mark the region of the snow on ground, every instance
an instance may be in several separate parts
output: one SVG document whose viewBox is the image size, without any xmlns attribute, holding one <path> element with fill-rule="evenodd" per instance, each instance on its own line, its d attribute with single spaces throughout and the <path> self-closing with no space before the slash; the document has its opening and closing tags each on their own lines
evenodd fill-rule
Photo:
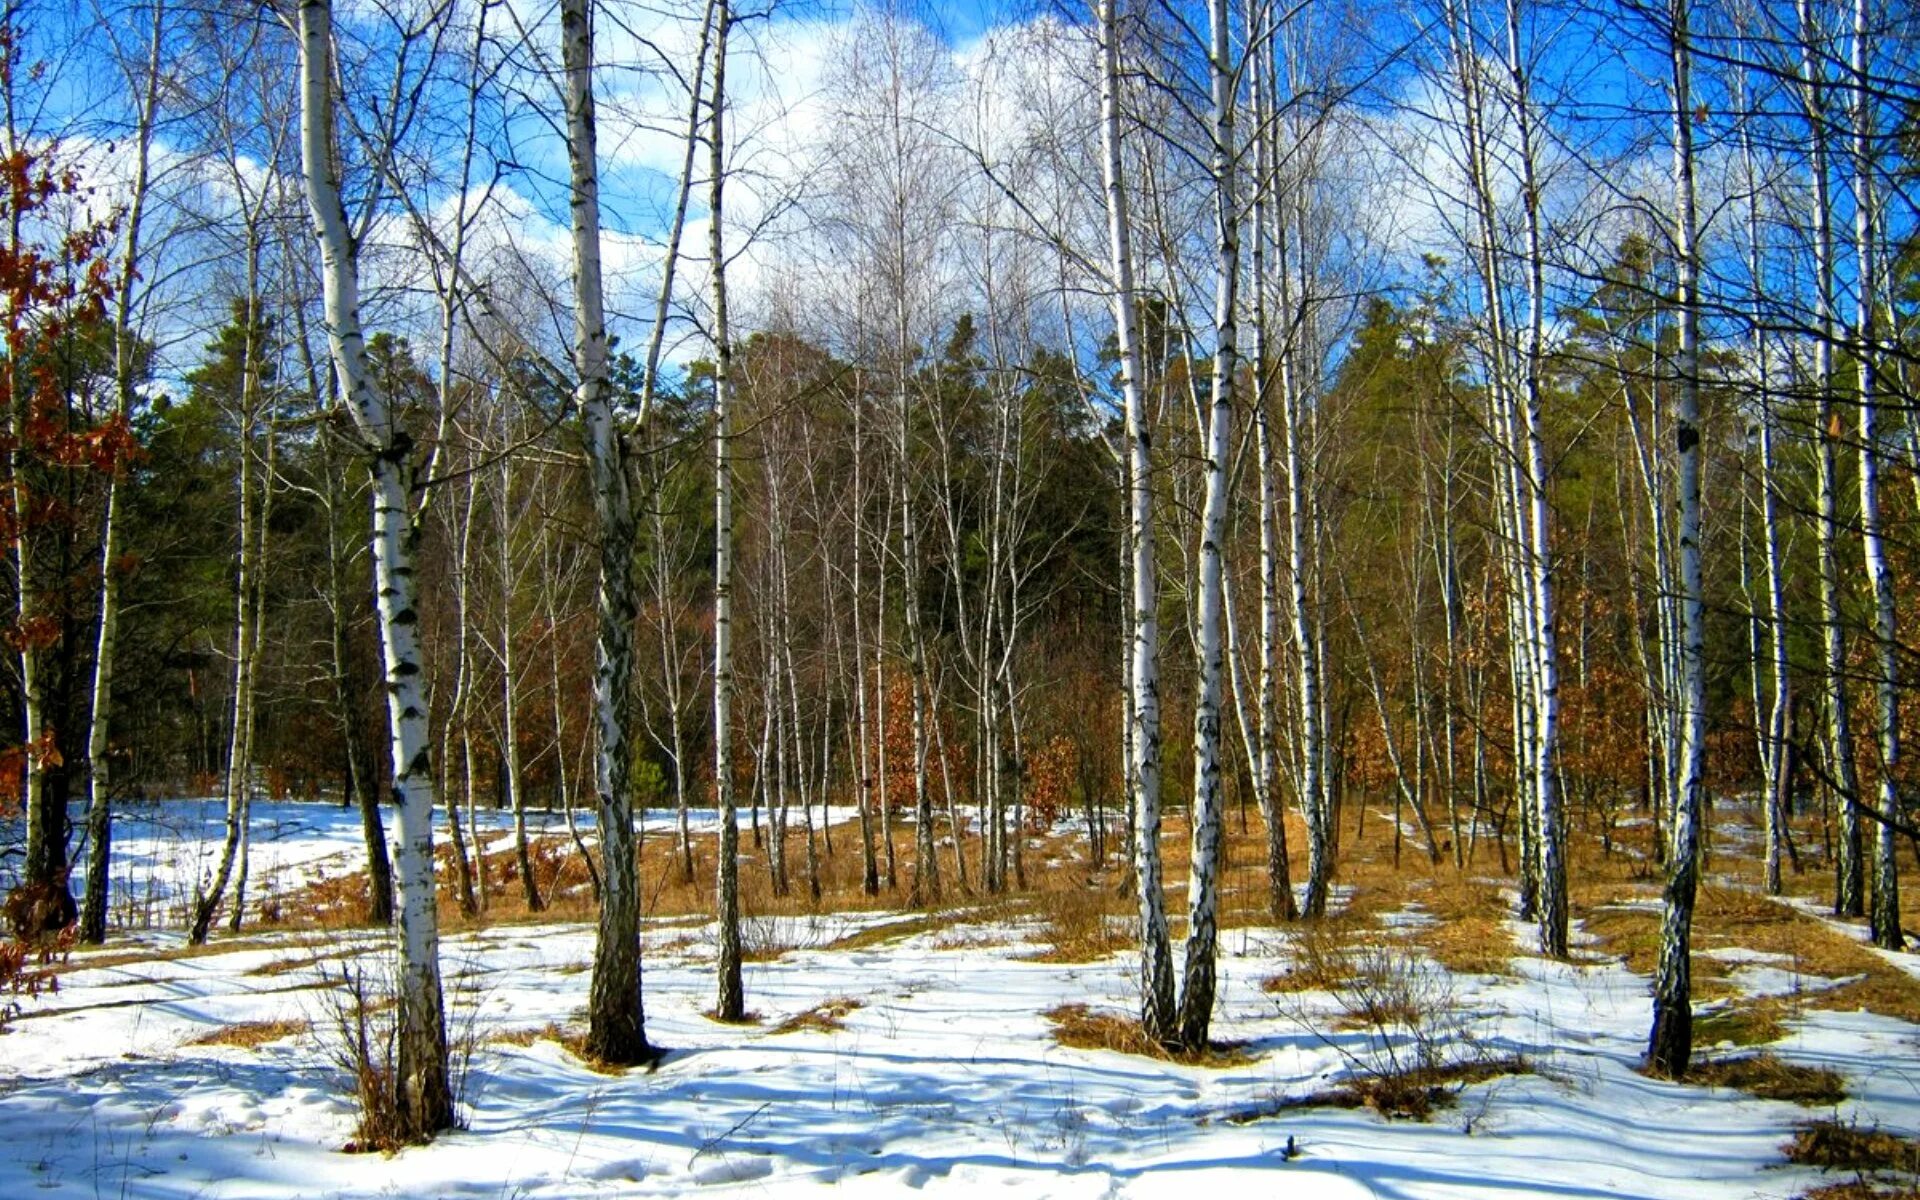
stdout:
<svg viewBox="0 0 1920 1200">
<path fill-rule="evenodd" d="M 74 971 L 7 1034 L 0 1086 L 0 1195 L 172 1197 L 681 1195 L 696 1189 L 785 1196 L 832 1184 L 841 1194 L 887 1196 L 917 1187 L 954 1195 L 1181 1197 L 1284 1193 L 1291 1197 L 1790 1197 L 1812 1177 L 1766 1167 L 1805 1109 L 1649 1080 L 1635 1073 L 1648 1009 L 1643 983 L 1620 968 L 1519 962 L 1521 978 L 1459 986 L 1462 1011 L 1482 1046 L 1527 1057 L 1538 1073 L 1477 1085 L 1430 1123 L 1388 1122 L 1363 1110 L 1291 1110 L 1238 1125 L 1228 1118 L 1319 1089 L 1369 1053 L 1366 1034 L 1337 1031 L 1323 1002 L 1263 995 L 1257 982 L 1276 968 L 1279 937 L 1229 935 L 1220 1035 L 1247 1042 L 1254 1061 L 1220 1070 L 1057 1046 L 1042 1013 L 1066 999 L 1127 1008 L 1132 964 L 1059 965 L 1022 960 L 1020 944 L 952 949 L 936 934 L 861 949 L 801 951 L 747 969 L 758 1027 L 720 1027 L 700 1014 L 711 1002 L 711 956 L 680 927 L 652 930 L 647 985 L 650 1035 L 673 1052 L 654 1074 L 596 1075 L 548 1040 L 517 1047 L 492 1035 L 575 1019 L 584 1002 L 593 932 L 575 925 L 500 928 L 448 941 L 455 1021 L 481 1034 L 467 1082 L 468 1129 L 390 1158 L 339 1153 L 354 1125 L 317 1031 L 250 1049 L 190 1045 L 193 1039 L 238 1021 L 329 1020 L 313 967 L 262 970 L 376 942 L 361 936 L 327 949 L 290 935 L 274 948 Z M 1855 1097 L 1842 1110 L 1910 1128 L 1920 1121 L 1920 1084 L 1910 1027 L 1861 1014 L 1812 1014 L 1781 1047 L 1788 1057 L 1840 1066 Z M 839 1032 L 774 1033 L 778 1020 L 840 996 L 863 1000 Z"/>
<path fill-rule="evenodd" d="M 225 801 L 218 798 L 124 803 L 115 809 L 110 886 L 111 924 L 122 930 L 160 929 L 182 925 L 198 880 L 213 875 L 224 837 Z M 358 808 L 318 802 L 257 800 L 253 803 L 249 847 L 250 862 L 249 903 L 297 890 L 319 880 L 364 870 L 365 846 Z M 510 845 L 513 814 L 508 810 L 481 808 L 475 815 L 489 854 Z M 530 836 L 566 836 L 568 827 L 562 812 L 531 808 L 527 813 Z M 642 825 L 645 836 L 665 835 L 677 829 L 677 814 L 669 810 L 651 810 Z M 695 833 L 709 832 L 718 824 L 715 809 L 690 810 L 690 826 Z M 574 818 L 588 844 L 594 844 L 595 813 L 582 809 Z M 0 894 L 13 887 L 12 863 L 0 863 Z M 77 897 L 83 887 L 85 852 L 77 856 L 73 889 Z M 853 810 L 832 809 L 828 816 L 836 822 L 853 818 Z M 76 830 L 83 826 L 83 814 L 77 805 L 73 817 Z M 436 830 L 445 830 L 445 812 L 436 815 Z"/>
<path fill-rule="evenodd" d="M 1044 1013 L 1065 1001 L 1130 1010 L 1135 962 L 1127 956 L 1085 966 L 1033 961 L 1025 927 L 984 922 L 836 949 L 835 938 L 902 918 L 898 913 L 783 920 L 762 932 L 767 941 L 804 947 L 746 968 L 752 1027 L 713 1024 L 711 929 L 682 921 L 649 925 L 645 983 L 649 1036 L 671 1051 L 654 1073 L 594 1074 L 553 1041 L 501 1038 L 582 1018 L 594 932 L 581 924 L 496 927 L 445 942 L 452 1026 L 474 1033 L 461 1131 L 391 1157 L 342 1154 L 355 1119 L 329 1055 L 330 997 L 320 972 L 387 959 L 379 934 L 274 933 L 196 957 L 170 957 L 177 935 L 146 935 L 153 954 L 129 962 L 122 946 L 75 956 L 58 993 L 27 1002 L 0 1047 L 0 1197 L 559 1197 L 723 1195 L 888 1197 L 919 1190 L 950 1196 L 1402 1198 L 1557 1197 L 1569 1200 L 1792 1197 L 1819 1181 L 1805 1170 L 1772 1166 L 1797 1122 L 1822 1114 L 1920 1131 L 1920 1060 L 1913 1026 L 1863 1013 L 1807 1012 L 1773 1049 L 1784 1058 L 1841 1070 L 1850 1096 L 1836 1114 L 1638 1075 L 1649 1009 L 1645 980 L 1616 964 L 1558 964 L 1517 956 L 1513 978 L 1433 976 L 1445 1026 L 1489 1055 L 1522 1055 L 1534 1070 L 1472 1086 L 1430 1122 L 1388 1121 L 1366 1110 L 1279 1108 L 1376 1061 L 1380 1048 L 1367 1032 L 1342 1027 L 1327 995 L 1268 996 L 1258 984 L 1286 967 L 1287 937 L 1271 930 L 1226 933 L 1217 1037 L 1244 1043 L 1247 1061 L 1217 1069 L 1059 1046 Z M 350 850 L 358 829 L 317 821 L 284 839 L 288 862 L 317 863 Z M 310 1021 L 311 1029 L 253 1048 L 193 1043 L 237 1022 Z M 842 997 L 858 1001 L 839 1031 L 778 1032 L 781 1020 Z M 1756 957 L 1742 971 L 1778 969 Z"/>
</svg>

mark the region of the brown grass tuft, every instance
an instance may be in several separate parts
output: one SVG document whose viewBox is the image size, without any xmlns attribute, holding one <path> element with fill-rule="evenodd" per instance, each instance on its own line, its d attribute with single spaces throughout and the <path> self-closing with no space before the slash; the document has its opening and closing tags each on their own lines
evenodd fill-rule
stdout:
<svg viewBox="0 0 1920 1200">
<path fill-rule="evenodd" d="M 805 1031 L 831 1033 L 842 1031 L 846 1028 L 843 1018 L 852 1012 L 864 1006 L 862 1001 L 849 997 L 840 997 L 827 1001 L 789 1017 L 773 1028 L 774 1034 L 787 1034 Z"/>
<path fill-rule="evenodd" d="M 1854 1122 L 1823 1120 L 1802 1125 L 1783 1149 L 1789 1163 L 1828 1170 L 1858 1172 L 1920 1174 L 1920 1140 L 1887 1131 L 1875 1126 L 1862 1127 Z"/>
<path fill-rule="evenodd" d="M 197 1046 L 230 1046 L 256 1050 L 266 1043 L 306 1034 L 311 1028 L 311 1023 L 303 1019 L 277 1019 L 279 1020 L 244 1022 L 229 1025 L 193 1039 L 186 1044 Z"/>
<path fill-rule="evenodd" d="M 1697 1046 L 1711 1046 L 1724 1043 L 1739 1046 L 1754 1046 L 1774 1042 L 1787 1035 L 1786 1020 L 1797 1014 L 1798 1006 L 1786 997 L 1768 996 L 1733 1001 L 1716 1010 L 1697 1016 L 1694 1022 L 1694 1041 Z"/>
<path fill-rule="evenodd" d="M 1062 963 L 1087 963 L 1101 960 L 1134 947 L 1138 942 L 1126 917 L 1132 910 L 1132 902 L 1108 889 L 1092 886 L 1043 894 L 1035 904 L 1045 924 L 1033 939 L 1046 947 L 1030 957 L 1035 961 Z"/>
<path fill-rule="evenodd" d="M 1850 1181 L 1821 1185 L 1801 1194 L 1798 1200 L 1920 1200 L 1920 1187 L 1904 1184 L 1876 1182 L 1861 1177 Z"/>
<path fill-rule="evenodd" d="M 1449 970 L 1461 974 L 1509 977 L 1513 974 L 1512 958 L 1516 952 L 1506 922 L 1509 915 L 1508 905 L 1494 886 L 1471 879 L 1452 878 L 1437 882 L 1422 894 L 1419 901 L 1434 921 L 1415 930 L 1412 939 Z"/>
<path fill-rule="evenodd" d="M 1233 1124 L 1246 1124 L 1282 1113 L 1310 1108 L 1368 1108 L 1389 1119 L 1429 1120 L 1435 1111 L 1453 1107 L 1462 1088 L 1497 1078 L 1533 1074 L 1532 1066 L 1518 1056 L 1503 1058 L 1483 1058 L 1395 1075 L 1366 1075 L 1327 1089 L 1234 1113 L 1226 1119 Z"/>
<path fill-rule="evenodd" d="M 494 1034 L 490 1040 L 499 1044 L 527 1047 L 539 1041 L 552 1041 L 563 1048 L 589 1070 L 599 1074 L 614 1076 L 623 1075 L 629 1070 L 627 1066 L 609 1063 L 589 1053 L 586 1047 L 587 1030 L 573 1026 L 564 1026 L 557 1022 L 551 1022 L 545 1026 L 533 1029 L 519 1029 Z"/>
<path fill-rule="evenodd" d="M 1825 1120 L 1802 1125 L 1783 1149 L 1789 1163 L 1850 1174 L 1853 1178 L 1820 1185 L 1803 1194 L 1800 1200 L 1920 1200 L 1920 1139 L 1892 1133 L 1873 1126 L 1863 1128 L 1853 1121 Z"/>
<path fill-rule="evenodd" d="M 1054 1026 L 1055 1041 L 1070 1048 L 1108 1050 L 1178 1063 L 1216 1068 L 1242 1066 L 1256 1061 L 1256 1057 L 1239 1043 L 1216 1042 L 1199 1051 L 1167 1047 L 1145 1034 L 1137 1018 L 1109 1011 L 1095 1011 L 1082 1003 L 1060 1005 L 1044 1014 Z"/>
<path fill-rule="evenodd" d="M 1760 1098 L 1788 1101 L 1807 1106 L 1835 1105 L 1845 1098 L 1844 1079 L 1831 1069 L 1792 1064 L 1770 1053 L 1762 1052 L 1694 1063 L 1688 1070 L 1684 1082 L 1695 1085 L 1738 1089 Z"/>
</svg>

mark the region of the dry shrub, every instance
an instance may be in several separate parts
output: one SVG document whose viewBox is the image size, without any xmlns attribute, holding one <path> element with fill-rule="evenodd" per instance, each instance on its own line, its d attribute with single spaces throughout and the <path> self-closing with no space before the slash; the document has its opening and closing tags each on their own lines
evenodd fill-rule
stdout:
<svg viewBox="0 0 1920 1200">
<path fill-rule="evenodd" d="M 1760 1098 L 1787 1101 L 1808 1106 L 1835 1105 L 1845 1098 L 1844 1080 L 1836 1071 L 1790 1063 L 1772 1054 L 1763 1052 L 1694 1063 L 1686 1073 L 1685 1082 L 1696 1085 L 1735 1088 Z"/>
<path fill-rule="evenodd" d="M 1240 1122 L 1293 1109 L 1318 1107 L 1367 1108 L 1388 1119 L 1428 1121 L 1435 1111 L 1452 1107 L 1464 1087 L 1508 1076 L 1530 1074 L 1533 1068 L 1519 1055 L 1421 1068 L 1398 1074 L 1358 1076 L 1336 1087 L 1239 1115 Z"/>
<path fill-rule="evenodd" d="M 1231 1112 L 1223 1118 L 1230 1124 L 1247 1124 L 1296 1110 L 1312 1108 L 1368 1108 L 1388 1119 L 1428 1120 L 1435 1111 L 1454 1106 L 1463 1087 L 1509 1076 L 1532 1074 L 1532 1066 L 1519 1056 L 1488 1057 L 1476 1061 L 1456 1063 L 1449 1067 L 1424 1070 L 1397 1077 L 1357 1077 L 1339 1085 L 1300 1096 L 1263 1103 Z"/>
<path fill-rule="evenodd" d="M 78 914 L 71 894 L 63 880 L 51 883 L 27 883 L 14 887 L 0 904 L 0 915 L 12 937 L 29 945 L 38 945 L 57 938 L 74 923 Z"/>
<path fill-rule="evenodd" d="M 344 1077 L 360 1115 L 353 1138 L 342 1148 L 349 1153 L 379 1152 L 387 1155 L 414 1141 L 398 1102 L 398 1014 L 397 991 L 388 962 L 370 968 L 355 964 L 319 969 L 328 1022 L 323 1031 L 326 1052 Z M 456 1114 L 462 1105 L 472 1057 L 482 1039 L 474 1020 L 480 1004 L 477 992 L 460 981 L 473 979 L 472 973 L 451 972 L 442 976 L 454 984 L 447 989 L 448 1077 Z"/>
<path fill-rule="evenodd" d="M 1314 992 L 1334 992 L 1348 981 L 1355 971 L 1355 957 L 1358 940 L 1364 936 L 1375 936 L 1377 931 L 1364 930 L 1354 921 L 1339 917 L 1330 917 L 1303 923 L 1288 933 L 1292 960 L 1284 972 L 1263 980 L 1262 989 L 1271 994 Z"/>
<path fill-rule="evenodd" d="M 1136 1017 L 1109 1011 L 1094 1010 L 1083 1004 L 1074 1003 L 1059 1006 L 1043 1014 L 1054 1025 L 1054 1038 L 1060 1044 L 1069 1048 L 1107 1050 L 1184 1064 L 1220 1068 L 1242 1066 L 1255 1061 L 1255 1056 L 1240 1043 L 1216 1042 L 1201 1050 L 1168 1047 L 1147 1035 Z"/>
<path fill-rule="evenodd" d="M 1471 1016 L 1447 971 L 1408 948 L 1374 937 L 1345 936 L 1323 929 L 1295 937 L 1296 969 L 1280 980 L 1313 980 L 1308 990 L 1328 993 L 1340 1010 L 1334 1029 L 1363 1035 L 1357 1047 L 1328 1031 L 1323 1017 L 1289 989 L 1270 987 L 1283 1014 L 1309 1029 L 1346 1061 L 1347 1077 L 1338 1087 L 1294 1103 L 1363 1105 L 1391 1117 L 1426 1120 L 1435 1109 L 1449 1105 L 1462 1087 L 1492 1078 L 1531 1071 L 1522 1058 L 1494 1054 L 1474 1037 Z"/>
<path fill-rule="evenodd" d="M 267 1021 L 241 1022 L 223 1027 L 191 1040 L 188 1044 L 196 1046 L 230 1046 L 255 1050 L 267 1043 L 305 1034 L 312 1028 L 308 1020 L 287 1018 Z"/>
<path fill-rule="evenodd" d="M 365 869 L 353 873 L 317 879 L 282 897 L 276 897 L 277 913 L 273 925 L 299 925 L 317 928 L 352 928 L 366 925 L 370 906 L 370 887 Z"/>
<path fill-rule="evenodd" d="M 790 951 L 818 949 L 827 940 L 820 922 L 814 915 L 790 916 L 756 912 L 749 912 L 741 916 L 739 930 L 743 962 L 769 962 L 778 960 Z"/>
<path fill-rule="evenodd" d="M 849 997 L 840 997 L 827 1001 L 787 1018 L 773 1029 L 774 1034 L 787 1034 L 805 1031 L 828 1033 L 843 1031 L 846 1027 L 843 1019 L 852 1012 L 864 1006 L 862 1001 Z"/>
<path fill-rule="evenodd" d="M 323 967 L 321 973 L 331 989 L 327 994 L 332 1038 L 327 1048 L 335 1065 L 345 1074 L 360 1116 L 352 1140 L 343 1148 L 348 1152 L 393 1152 L 408 1143 L 397 1093 L 397 1024 L 391 980 L 374 978 L 361 968 L 342 967 L 336 976 Z"/>
<path fill-rule="evenodd" d="M 59 988 L 57 967 L 67 961 L 75 941 L 76 927 L 69 924 L 53 936 L 28 939 L 18 938 L 0 943 L 0 1032 L 4 1032 L 9 1024 L 20 1012 L 19 997 L 34 998 L 45 992 L 56 992 Z"/>
</svg>

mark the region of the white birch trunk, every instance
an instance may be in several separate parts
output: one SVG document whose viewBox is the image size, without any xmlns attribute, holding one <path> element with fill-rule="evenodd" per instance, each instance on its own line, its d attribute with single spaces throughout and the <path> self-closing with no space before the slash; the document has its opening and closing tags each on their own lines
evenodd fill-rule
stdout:
<svg viewBox="0 0 1920 1200">
<path fill-rule="evenodd" d="M 1874 152 L 1875 122 L 1870 91 L 1870 13 L 1868 0 L 1854 0 L 1854 22 L 1850 53 L 1853 88 L 1851 110 L 1856 256 L 1856 319 L 1860 521 L 1864 562 L 1875 605 L 1875 688 L 1878 705 L 1879 764 L 1872 899 L 1869 915 L 1872 940 L 1884 950 L 1903 950 L 1895 821 L 1902 814 L 1896 778 L 1900 751 L 1897 620 L 1894 575 L 1885 553 L 1879 492 L 1878 400 L 1878 207 Z"/>
<path fill-rule="evenodd" d="M 425 698 L 422 692 L 414 570 L 415 529 L 412 520 L 411 439 L 397 427 L 388 402 L 369 369 L 360 321 L 357 260 L 340 195 L 335 155 L 331 57 L 331 0 L 301 0 L 298 12 L 302 103 L 301 144 L 307 196 L 321 253 L 325 316 L 333 358 L 351 417 L 369 462 L 375 504 L 372 540 L 377 608 L 381 626 L 394 777 L 391 788 L 399 819 L 398 1027 L 395 1096 L 405 1138 L 425 1138 L 453 1124 L 438 954 L 431 825 L 434 802 Z"/>
<path fill-rule="evenodd" d="M 712 101 L 709 112 L 709 247 L 714 306 L 713 333 L 716 369 L 714 380 L 715 527 L 714 617 L 715 639 L 714 682 L 715 792 L 721 823 L 717 870 L 718 938 L 718 992 L 714 1014 L 722 1021 L 740 1021 L 745 1014 L 741 959 L 738 871 L 738 828 L 733 785 L 732 731 L 733 669 L 732 638 L 732 581 L 734 549 L 731 409 L 733 380 L 723 228 L 725 165 L 724 117 L 726 105 L 725 77 L 731 18 L 730 0 L 717 0 L 712 9 L 715 33 Z"/>
<path fill-rule="evenodd" d="M 472 780 L 471 721 L 472 667 L 470 649 L 470 572 L 473 507 L 478 485 L 478 471 L 469 471 L 465 506 L 460 515 L 460 531 L 455 554 L 454 591 L 457 642 L 453 697 L 449 707 L 446 737 L 443 742 L 442 788 L 446 805 L 449 835 L 455 858 L 461 914 L 471 917 L 480 910 L 479 892 L 485 890 L 483 881 L 476 891 L 476 873 L 484 877 L 483 848 L 476 840 L 472 859 L 462 832 L 462 805 L 455 800 L 449 786 L 452 731 L 458 726 L 465 754 L 463 780 L 470 808 Z"/>
<path fill-rule="evenodd" d="M 1756 731 L 1759 735 L 1765 826 L 1764 885 L 1769 894 L 1778 895 L 1783 891 L 1782 858 L 1790 845 L 1787 825 L 1791 759 L 1790 754 L 1791 690 L 1787 619 L 1775 441 L 1776 410 L 1769 352 L 1761 310 L 1766 292 L 1765 256 L 1761 222 L 1759 180 L 1750 130 L 1743 126 L 1741 140 L 1744 174 L 1750 192 L 1747 217 L 1748 265 L 1752 288 L 1752 353 L 1757 372 L 1760 404 L 1759 444 L 1761 503 L 1768 611 L 1755 623 L 1764 625 L 1771 679 L 1770 701 L 1761 690 L 1760 650 L 1756 640 L 1754 660 Z"/>
<path fill-rule="evenodd" d="M 1823 639 L 1827 717 L 1826 757 L 1839 819 L 1834 908 L 1837 916 L 1865 916 L 1862 832 L 1859 811 L 1860 793 L 1853 752 L 1850 701 L 1845 684 L 1847 673 L 1842 584 L 1839 572 L 1838 415 L 1834 407 L 1834 344 L 1838 340 L 1834 244 L 1827 145 L 1828 110 L 1824 67 L 1820 63 L 1817 25 L 1811 0 L 1798 0 L 1802 43 L 1800 91 L 1809 131 L 1815 284 L 1817 300 L 1815 350 L 1818 440 L 1818 549 L 1820 612 Z"/>
<path fill-rule="evenodd" d="M 862 466 L 865 455 L 863 432 L 864 401 L 856 388 L 851 399 L 853 434 L 853 478 L 850 597 L 853 632 L 852 658 L 855 706 L 854 718 L 857 729 L 858 804 L 862 847 L 862 891 L 870 897 L 879 893 L 879 875 L 874 843 L 875 763 L 875 735 L 870 707 L 866 670 L 863 571 L 865 555 L 866 503 Z"/>
<path fill-rule="evenodd" d="M 1134 864 L 1140 913 L 1142 1026 L 1147 1036 L 1165 1042 L 1176 1035 L 1176 1013 L 1170 943 L 1164 904 L 1160 850 L 1160 796 L 1161 750 L 1158 659 L 1158 627 L 1149 421 L 1142 389 L 1131 232 L 1123 158 L 1118 0 L 1097 0 L 1101 58 L 1101 142 L 1115 327 L 1126 421 L 1131 596 L 1131 612 L 1132 755 L 1128 773 L 1134 836 Z"/>
<path fill-rule="evenodd" d="M 1179 1017 L 1179 1041 L 1193 1051 L 1206 1047 L 1216 987 L 1219 879 L 1223 837 L 1222 638 L 1223 566 L 1235 377 L 1238 365 L 1239 210 L 1236 185 L 1235 72 L 1230 56 L 1230 18 L 1227 0 L 1210 0 L 1211 130 L 1216 246 L 1215 340 L 1204 471 L 1206 482 L 1199 551 L 1198 680 L 1194 722 L 1194 772 L 1189 879 L 1189 913 Z"/>
<path fill-rule="evenodd" d="M 1680 746 L 1659 960 L 1654 985 L 1654 1012 L 1648 1052 L 1648 1069 L 1657 1076 L 1677 1079 L 1687 1073 L 1692 1047 L 1690 933 L 1698 880 L 1703 811 L 1706 721 L 1704 619 L 1701 537 L 1702 447 L 1700 433 L 1700 386 L 1698 260 L 1689 19 L 1692 0 L 1671 0 L 1675 213 L 1674 236 L 1680 328 L 1674 430 L 1678 475 L 1681 636 Z"/>
<path fill-rule="evenodd" d="M 582 418 L 600 547 L 597 594 L 598 634 L 594 680 L 594 706 L 597 740 L 595 773 L 602 852 L 602 893 L 589 1002 L 588 1052 L 604 1061 L 631 1065 L 654 1057 L 645 1033 L 639 932 L 640 898 L 628 758 L 627 719 L 634 612 L 630 563 L 635 533 L 624 439 L 616 426 L 607 384 L 607 342 L 601 272 L 600 217 L 591 24 L 588 0 L 562 0 L 560 7 L 570 191 L 574 300 L 573 349 L 577 403 Z"/>
<path fill-rule="evenodd" d="M 119 566 L 124 521 L 120 514 L 128 476 L 122 456 L 116 453 L 109 477 L 101 537 L 100 606 L 88 729 L 88 788 L 87 805 L 88 865 L 78 935 L 82 943 L 101 944 L 106 936 L 111 851 L 111 792 L 110 725 L 117 650 L 121 574 Z M 158 117 L 162 43 L 166 6 L 158 0 L 153 4 L 148 54 L 132 144 L 133 168 L 128 207 L 123 219 L 124 239 L 114 301 L 114 420 L 125 425 L 134 403 L 135 351 L 132 308 L 141 255 L 141 240 L 150 180 L 151 152 Z"/>
<path fill-rule="evenodd" d="M 1536 140 L 1528 68 L 1522 57 L 1519 0 L 1507 0 L 1508 60 L 1518 136 L 1525 234 L 1528 308 L 1524 358 L 1524 401 L 1520 410 L 1523 437 L 1527 540 L 1524 550 L 1527 582 L 1531 595 L 1530 653 L 1533 657 L 1534 743 L 1531 750 L 1539 864 L 1538 928 L 1542 954 L 1563 959 L 1568 955 L 1568 906 L 1563 824 L 1557 766 L 1559 702 L 1558 646 L 1552 585 L 1551 518 L 1547 493 L 1547 462 L 1542 426 L 1545 299 L 1539 187 L 1535 173 Z"/>
<path fill-rule="evenodd" d="M 518 574 L 513 552 L 513 475 L 511 454 L 503 454 L 500 463 L 500 498 L 496 511 L 499 540 L 499 571 L 501 694 L 501 771 L 506 797 L 513 820 L 516 863 L 528 912 L 537 913 L 544 907 L 533 874 L 528 838 L 519 744 L 519 702 L 520 698 L 517 635 L 513 618 L 515 582 Z M 503 446 L 511 443 L 510 427 L 503 429 Z"/>
<path fill-rule="evenodd" d="M 263 349 L 255 341 L 262 324 L 258 287 L 259 247 L 250 229 L 245 254 L 245 295 L 241 318 L 244 323 L 238 425 L 237 527 L 238 535 L 231 712 L 224 793 L 226 811 L 222 847 L 214 874 L 196 894 L 189 944 L 205 944 L 237 863 L 241 859 L 250 806 L 251 747 L 254 717 L 253 698 L 257 574 L 260 565 L 256 550 L 254 431 L 259 401 L 258 361 Z"/>
</svg>

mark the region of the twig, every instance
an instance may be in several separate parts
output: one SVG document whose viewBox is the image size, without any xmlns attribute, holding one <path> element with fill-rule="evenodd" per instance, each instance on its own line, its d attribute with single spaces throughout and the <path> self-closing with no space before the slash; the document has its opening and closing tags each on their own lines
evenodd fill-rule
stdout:
<svg viewBox="0 0 1920 1200">
<path fill-rule="evenodd" d="M 687 1164 L 688 1170 L 701 1157 L 716 1149 L 729 1138 L 743 1129 L 771 1106 L 770 1101 L 762 1104 L 722 1133 L 702 1143 L 689 1159 Z"/>
</svg>

